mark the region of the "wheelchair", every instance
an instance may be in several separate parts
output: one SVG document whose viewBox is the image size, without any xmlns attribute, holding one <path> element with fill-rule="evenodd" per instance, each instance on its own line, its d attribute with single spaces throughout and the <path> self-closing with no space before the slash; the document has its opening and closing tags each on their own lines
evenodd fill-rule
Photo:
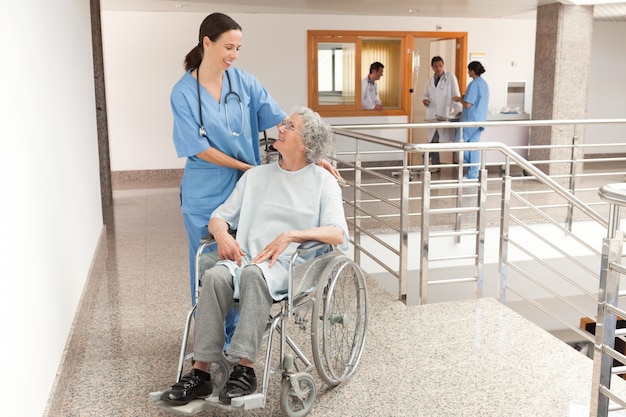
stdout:
<svg viewBox="0 0 626 417">
<path fill-rule="evenodd" d="M 273 145 L 277 139 L 268 137 L 267 133 L 265 130 L 262 132 L 262 136 L 259 140 L 261 159 L 261 164 L 268 164 L 278 160 L 279 156 L 278 152 Z"/>
<path fill-rule="evenodd" d="M 219 402 L 218 395 L 225 384 L 236 361 L 224 357 L 221 361 L 212 363 L 210 371 L 214 387 L 212 395 L 205 399 L 197 399 L 184 406 L 171 406 L 159 400 L 163 391 L 150 393 L 149 398 L 159 406 L 182 415 L 192 415 L 213 407 L 228 411 L 262 408 L 266 406 L 270 379 L 275 374 L 281 375 L 280 406 L 283 415 L 289 417 L 305 417 L 313 407 L 317 391 L 316 381 L 310 373 L 315 368 L 321 380 L 330 387 L 336 386 L 350 378 L 356 370 L 363 352 L 368 319 L 367 304 L 367 289 L 364 274 L 360 267 L 333 245 L 316 242 L 306 242 L 301 244 L 290 260 L 288 293 L 283 299 L 274 303 L 281 305 L 278 314 L 270 315 L 264 336 L 267 341 L 262 381 L 256 393 L 232 399 L 230 406 Z M 193 360 L 193 353 L 187 353 L 187 343 L 195 310 L 195 304 L 187 314 L 181 347 L 176 382 L 181 380 L 185 361 Z M 301 330 L 310 332 L 312 362 L 287 332 L 292 320 Z M 207 247 L 216 243 L 208 236 L 203 239 L 196 256 L 196 288 L 199 288 L 199 275 L 214 262 L 204 252 Z M 314 258 L 296 266 L 297 258 L 314 253 Z"/>
</svg>

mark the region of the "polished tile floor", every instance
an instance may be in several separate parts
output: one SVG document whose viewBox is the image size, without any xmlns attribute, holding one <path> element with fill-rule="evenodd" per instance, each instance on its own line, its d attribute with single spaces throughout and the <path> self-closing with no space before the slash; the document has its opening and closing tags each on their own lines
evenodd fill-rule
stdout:
<svg viewBox="0 0 626 417">
<path fill-rule="evenodd" d="M 310 416 L 432 416 L 507 416 L 576 417 L 588 415 L 591 390 L 592 361 L 491 298 L 408 307 L 387 293 L 373 280 L 368 279 L 369 299 L 369 323 L 365 349 L 360 366 L 353 378 L 329 390 L 316 375 L 318 395 Z M 114 211 L 108 215 L 106 243 L 84 295 L 61 374 L 65 375 L 56 388 L 48 416 L 177 416 L 174 411 L 161 409 L 148 398 L 150 392 L 164 389 L 174 381 L 184 318 L 189 305 L 186 239 L 180 212 L 177 184 L 147 184 L 152 188 L 114 190 Z M 203 412 L 200 416 L 263 416 L 282 415 L 278 402 L 280 381 L 274 376 L 270 390 L 270 400 L 264 409 L 230 412 L 214 409 Z"/>
</svg>

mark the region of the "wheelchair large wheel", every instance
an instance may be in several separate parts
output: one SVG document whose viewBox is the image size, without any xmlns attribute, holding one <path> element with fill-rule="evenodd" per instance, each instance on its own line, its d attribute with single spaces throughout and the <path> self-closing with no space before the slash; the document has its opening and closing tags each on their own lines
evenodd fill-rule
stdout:
<svg viewBox="0 0 626 417">
<path fill-rule="evenodd" d="M 346 256 L 340 255 L 332 259 L 324 270 L 317 287 L 316 297 L 312 312 L 312 348 L 314 361 L 319 375 L 324 382 L 330 386 L 335 386 L 347 379 L 354 373 L 361 357 L 365 341 L 367 322 L 367 291 L 363 273 L 359 266 Z"/>
<path fill-rule="evenodd" d="M 302 372 L 303 373 L 297 373 L 289 377 L 283 377 L 281 384 L 280 406 L 283 415 L 290 417 L 305 417 L 311 410 L 316 396 L 317 390 L 315 381 L 310 374 Z M 293 383 L 298 388 L 299 392 L 296 392 Z"/>
</svg>

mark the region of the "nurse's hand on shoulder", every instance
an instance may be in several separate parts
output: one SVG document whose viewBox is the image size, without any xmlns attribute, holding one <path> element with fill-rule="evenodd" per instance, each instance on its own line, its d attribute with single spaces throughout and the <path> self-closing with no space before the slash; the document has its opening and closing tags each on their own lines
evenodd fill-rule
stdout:
<svg viewBox="0 0 626 417">
<path fill-rule="evenodd" d="M 329 172 L 336 178 L 339 180 L 343 180 L 340 173 L 339 172 L 330 162 L 324 159 L 322 159 L 317 162 L 318 163 L 316 164 L 325 169 Z"/>
</svg>

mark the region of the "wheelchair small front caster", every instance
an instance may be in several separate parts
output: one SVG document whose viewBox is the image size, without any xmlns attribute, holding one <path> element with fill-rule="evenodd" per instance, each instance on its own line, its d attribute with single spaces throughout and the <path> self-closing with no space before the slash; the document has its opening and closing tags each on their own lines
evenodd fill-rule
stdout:
<svg viewBox="0 0 626 417">
<path fill-rule="evenodd" d="M 284 376 L 281 382 L 281 390 L 280 405 L 283 415 L 290 417 L 304 417 L 311 411 L 316 395 L 317 389 L 315 381 L 311 375 L 305 372 L 302 372 Z"/>
<path fill-rule="evenodd" d="M 210 370 L 209 370 L 214 387 L 213 391 L 218 393 L 222 390 L 226 383 L 228 379 L 230 372 L 228 364 L 225 359 L 220 361 L 212 362 Z"/>
</svg>

